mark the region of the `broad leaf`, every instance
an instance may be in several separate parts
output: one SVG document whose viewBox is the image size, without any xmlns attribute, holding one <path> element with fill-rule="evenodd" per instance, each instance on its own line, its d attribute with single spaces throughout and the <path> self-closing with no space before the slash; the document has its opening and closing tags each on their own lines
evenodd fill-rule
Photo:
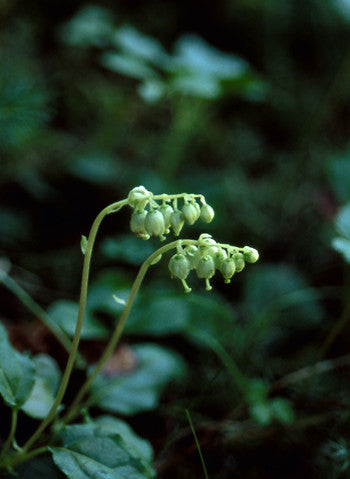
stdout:
<svg viewBox="0 0 350 479">
<path fill-rule="evenodd" d="M 347 204 L 347 205 L 340 209 L 335 221 L 335 226 L 339 234 L 350 240 L 350 204 Z"/>
<path fill-rule="evenodd" d="M 192 72 L 202 76 L 208 76 L 220 79 L 237 77 L 243 74 L 247 71 L 248 67 L 247 63 L 237 56 L 221 52 L 207 43 L 203 38 L 193 34 L 188 34 L 180 37 L 175 46 L 174 64 L 179 68 L 185 68 Z"/>
<path fill-rule="evenodd" d="M 146 64 L 140 59 L 126 54 L 120 54 L 113 52 L 107 52 L 102 55 L 101 59 L 101 63 L 107 68 L 112 71 L 126 75 L 136 79 L 140 79 L 143 80 L 157 77 L 157 75 L 153 69 Z"/>
<path fill-rule="evenodd" d="M 337 237 L 333 239 L 332 243 L 332 247 L 337 251 L 343 255 L 345 260 L 350 263 L 350 241 L 349 239 Z"/>
<path fill-rule="evenodd" d="M 109 259 L 120 260 L 130 264 L 138 266 L 144 262 L 155 250 L 158 246 L 151 240 L 140 243 L 140 239 L 135 237 L 135 235 L 121 235 L 117 237 L 108 237 L 101 242 L 101 249 L 104 255 Z"/>
<path fill-rule="evenodd" d="M 113 43 L 127 54 L 135 56 L 147 61 L 162 65 L 163 63 L 168 61 L 168 57 L 167 54 L 160 43 L 155 38 L 143 34 L 137 31 L 134 27 L 128 26 L 123 26 L 118 28 L 112 39 Z"/>
<path fill-rule="evenodd" d="M 61 28 L 60 35 L 62 41 L 68 44 L 76 46 L 104 46 L 107 42 L 112 32 L 112 15 L 108 10 L 96 5 L 86 5 L 78 11 L 72 19 Z"/>
<path fill-rule="evenodd" d="M 51 319 L 63 329 L 68 335 L 73 336 L 75 331 L 79 308 L 78 304 L 72 301 L 60 300 L 51 304 L 47 312 Z M 95 319 L 90 314 L 86 313 L 83 324 L 81 335 L 82 338 L 87 339 L 99 339 L 107 337 L 108 332 L 104 325 L 103 325 Z"/>
<path fill-rule="evenodd" d="M 31 391 L 30 396 L 21 408 L 26 414 L 37 419 L 44 419 L 48 414 L 55 399 L 61 376 L 60 371 L 55 361 L 50 356 L 43 354 L 35 356 L 34 361 L 36 368 L 36 373 L 34 386 Z"/>
<path fill-rule="evenodd" d="M 160 395 L 162 391 L 168 382 L 180 376 L 184 373 L 184 365 L 182 359 L 176 354 L 154 344 L 143 344 L 132 347 L 139 362 L 135 369 L 128 373 L 113 375 L 102 373 L 97 377 L 92 386 L 91 390 L 92 398 L 97 406 L 105 410 L 123 414 L 132 414 L 154 408 L 158 403 Z"/>
<path fill-rule="evenodd" d="M 208 336 L 222 337 L 224 343 L 230 338 L 225 332 L 234 326 L 236 316 L 232 308 L 220 296 L 213 293 L 207 295 L 193 292 L 189 295 L 185 295 L 179 285 L 180 293 L 172 290 L 162 290 L 157 286 L 157 296 L 152 293 L 153 289 L 149 291 L 145 289 L 140 292 L 139 300 L 132 309 L 131 314 L 126 324 L 125 331 L 129 333 L 158 335 L 183 334 L 199 345 L 208 345 L 204 338 Z"/>
<path fill-rule="evenodd" d="M 350 262 L 350 203 L 341 208 L 335 220 L 335 227 L 337 231 L 341 236 L 333 239 L 332 244 L 333 248 L 344 256 L 345 261 Z"/>
<path fill-rule="evenodd" d="M 101 416 L 94 421 L 104 432 L 112 434 L 113 433 L 120 435 L 128 446 L 130 453 L 142 459 L 147 464 L 151 464 L 153 460 L 153 449 L 151 445 L 147 440 L 140 438 L 126 422 L 118 418 L 105 415 L 106 416 Z"/>
<path fill-rule="evenodd" d="M 150 466 L 135 454 L 135 449 L 130 447 L 127 441 L 122 438 L 120 434 L 107 430 L 103 425 L 91 424 L 66 426 L 59 436 L 62 443 L 62 447 L 54 447 L 50 448 L 53 455 L 53 459 L 56 464 L 67 477 L 71 479 L 94 479 L 98 478 L 111 479 L 145 479 L 154 477 L 154 473 Z"/>
<path fill-rule="evenodd" d="M 87 310 L 91 312 L 101 311 L 113 315 L 113 320 L 124 308 L 123 302 L 126 301 L 130 293 L 130 286 L 133 281 L 127 282 L 124 274 L 116 270 L 108 270 L 102 272 L 94 283 L 90 286 L 87 302 Z M 114 296 L 120 299 L 120 301 L 115 301 Z"/>
<path fill-rule="evenodd" d="M 21 354 L 13 348 L 9 341 L 6 330 L 0 322 L 0 394 L 8 405 L 17 407 L 21 407 L 27 400 L 34 384 L 35 368 L 33 361 L 28 356 Z"/>
</svg>

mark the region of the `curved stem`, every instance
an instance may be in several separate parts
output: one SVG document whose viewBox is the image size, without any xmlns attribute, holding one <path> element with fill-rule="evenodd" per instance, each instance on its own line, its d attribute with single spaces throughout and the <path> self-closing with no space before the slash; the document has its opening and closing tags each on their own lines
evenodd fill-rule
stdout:
<svg viewBox="0 0 350 479">
<path fill-rule="evenodd" d="M 10 471 L 19 464 L 32 458 L 39 455 L 44 454 L 49 451 L 49 446 L 44 446 L 39 448 L 38 448 L 31 451 L 25 454 L 24 456 L 16 455 L 12 461 L 8 463 L 6 463 L 6 468 Z"/>
<path fill-rule="evenodd" d="M 201 240 L 185 239 L 176 240 L 165 245 L 157 250 L 148 257 L 141 266 L 134 282 L 129 296 L 117 325 L 103 353 L 91 374 L 82 386 L 75 398 L 66 414 L 61 420 L 61 424 L 66 424 L 78 415 L 81 409 L 80 404 L 85 395 L 93 382 L 114 350 L 121 336 L 132 306 L 133 302 L 140 287 L 143 279 L 149 267 L 158 260 L 159 256 L 170 250 L 178 247 L 180 241 L 180 245 L 187 245 L 198 244 Z M 229 245 L 217 243 L 218 246 L 227 247 L 232 247 Z M 238 250 L 242 250 L 245 248 L 235 248 Z"/>
<path fill-rule="evenodd" d="M 87 242 L 83 266 L 81 285 L 79 309 L 78 318 L 70 352 L 65 369 L 56 398 L 47 416 L 39 426 L 32 436 L 28 440 L 21 449 L 19 455 L 24 455 L 28 450 L 40 437 L 42 433 L 54 418 L 65 393 L 73 367 L 78 348 L 85 311 L 86 305 L 87 293 L 90 265 L 92 252 L 96 236 L 100 225 L 105 216 L 109 214 L 117 211 L 127 204 L 127 200 L 123 200 L 108 206 L 101 211 L 96 218 L 91 228 Z"/>
<path fill-rule="evenodd" d="M 140 287 L 143 279 L 148 269 L 157 258 L 164 253 L 176 247 L 178 243 L 178 239 L 160 248 L 150 255 L 141 266 L 134 282 L 129 296 L 117 325 L 103 353 L 91 374 L 84 383 L 79 391 L 65 416 L 62 419 L 62 423 L 67 423 L 75 417 L 80 410 L 80 403 L 93 382 L 103 367 L 105 363 L 114 350 L 122 334 L 125 324 L 130 312 L 133 302 Z M 185 244 L 193 244 L 194 240 L 181 240 Z"/>
<path fill-rule="evenodd" d="M 11 424 L 9 433 L 6 441 L 0 455 L 0 463 L 3 462 L 7 462 L 3 460 L 14 439 L 17 426 L 18 413 L 18 409 L 19 408 L 15 407 L 12 409 L 11 420 Z"/>
</svg>

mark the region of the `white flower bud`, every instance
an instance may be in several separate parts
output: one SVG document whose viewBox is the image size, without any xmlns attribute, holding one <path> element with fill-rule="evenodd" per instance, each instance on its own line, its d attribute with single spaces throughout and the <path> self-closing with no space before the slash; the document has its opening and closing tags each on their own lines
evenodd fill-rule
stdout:
<svg viewBox="0 0 350 479">
<path fill-rule="evenodd" d="M 209 291 L 212 289 L 209 280 L 215 273 L 215 266 L 213 258 L 209 255 L 204 255 L 199 259 L 196 270 L 198 278 L 204 278 L 206 283 L 206 290 Z"/>
<path fill-rule="evenodd" d="M 177 253 L 170 258 L 169 265 L 169 269 L 172 275 L 173 276 L 179 278 L 184 286 L 185 292 L 189 292 L 192 290 L 188 286 L 185 280 L 190 272 L 190 265 L 188 260 L 185 255 L 181 253 Z"/>
<path fill-rule="evenodd" d="M 198 248 L 194 245 L 187 245 L 185 249 L 186 256 L 189 262 L 190 266 L 191 270 L 192 269 L 196 268 L 199 258 L 199 254 Z"/>
<path fill-rule="evenodd" d="M 226 258 L 222 263 L 220 267 L 221 274 L 222 274 L 225 280 L 225 283 L 230 283 L 231 278 L 235 272 L 236 270 L 236 264 L 233 258 Z"/>
<path fill-rule="evenodd" d="M 171 215 L 173 212 L 174 211 L 171 205 L 167 204 L 163 204 L 159 209 L 159 210 L 162 214 L 164 219 L 165 228 L 168 229 L 171 225 Z"/>
<path fill-rule="evenodd" d="M 198 278 L 206 278 L 210 279 L 215 273 L 215 266 L 213 258 L 209 255 L 204 255 L 199 259 L 196 270 Z"/>
<path fill-rule="evenodd" d="M 238 273 L 242 271 L 244 269 L 245 265 L 244 257 L 242 253 L 236 253 L 233 255 L 233 259 L 235 262 L 236 268 L 236 272 Z"/>
<path fill-rule="evenodd" d="M 209 248 L 209 254 L 213 257 L 215 265 L 216 268 L 220 269 L 221 265 L 226 258 L 227 260 L 227 253 L 225 249 L 221 248 L 217 248 L 217 251 L 213 253 L 210 252 L 210 250 L 214 248 L 215 247 L 210 247 L 212 248 Z"/>
<path fill-rule="evenodd" d="M 140 210 L 144 209 L 151 196 L 151 192 L 150 192 L 143 186 L 139 186 L 134 188 L 129 192 L 128 199 L 129 205 Z"/>
<path fill-rule="evenodd" d="M 215 214 L 213 209 L 210 205 L 206 204 L 203 204 L 201 208 L 200 218 L 204 221 L 204 222 L 209 223 L 213 220 Z"/>
<path fill-rule="evenodd" d="M 132 232 L 133 232 L 139 237 L 146 240 L 150 238 L 150 236 L 146 230 L 145 227 L 145 220 L 147 213 L 145 210 L 140 211 L 134 210 L 131 216 L 130 223 L 130 228 Z"/>
<path fill-rule="evenodd" d="M 184 222 L 183 216 L 181 211 L 177 210 L 176 210 L 171 214 L 170 219 L 171 225 L 173 229 L 175 236 L 178 236 L 182 228 L 183 228 Z"/>
<path fill-rule="evenodd" d="M 163 238 L 163 234 L 165 230 L 164 218 L 162 214 L 159 210 L 155 210 L 148 212 L 145 218 L 145 228 L 147 233 L 152 236 L 159 236 L 162 240 Z"/>
<path fill-rule="evenodd" d="M 196 220 L 200 217 L 201 209 L 200 205 L 194 200 L 190 203 L 193 205 L 196 210 Z"/>
<path fill-rule="evenodd" d="M 184 220 L 187 224 L 192 225 L 196 221 L 198 217 L 197 215 L 197 211 L 195 207 L 192 203 L 185 203 L 183 207 L 182 208 L 182 212 Z"/>
<path fill-rule="evenodd" d="M 258 251 L 254 248 L 247 246 L 245 246 L 244 249 L 243 254 L 245 261 L 247 261 L 249 263 L 254 263 L 259 259 L 259 255 Z"/>
<path fill-rule="evenodd" d="M 185 255 L 181 253 L 176 253 L 178 254 L 173 255 L 170 260 L 169 263 L 169 269 L 172 275 L 180 279 L 186 279 L 190 271 L 190 267 L 189 262 Z"/>
</svg>

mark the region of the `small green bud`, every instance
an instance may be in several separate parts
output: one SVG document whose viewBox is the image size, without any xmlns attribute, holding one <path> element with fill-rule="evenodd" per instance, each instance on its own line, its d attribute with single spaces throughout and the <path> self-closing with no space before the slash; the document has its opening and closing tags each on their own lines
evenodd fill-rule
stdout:
<svg viewBox="0 0 350 479">
<path fill-rule="evenodd" d="M 130 223 L 130 228 L 132 232 L 133 232 L 139 237 L 145 240 L 149 239 L 151 237 L 148 233 L 145 228 L 145 219 L 147 215 L 147 211 L 143 210 L 142 211 L 134 210 L 131 216 Z"/>
<path fill-rule="evenodd" d="M 198 252 L 198 248 L 194 245 L 187 245 L 185 249 L 185 253 L 190 265 L 190 267 L 191 269 L 196 268 L 199 259 Z"/>
<path fill-rule="evenodd" d="M 259 255 L 258 251 L 254 248 L 247 246 L 245 246 L 243 252 L 244 260 L 248 262 L 249 263 L 254 263 L 259 259 Z"/>
<path fill-rule="evenodd" d="M 202 255 L 209 254 L 209 255 L 214 257 L 218 250 L 217 244 L 215 240 L 210 237 L 209 238 L 209 234 L 208 237 L 202 238 L 200 242 L 199 249 Z"/>
<path fill-rule="evenodd" d="M 182 208 L 182 214 L 185 222 L 190 225 L 194 224 L 198 217 L 197 215 L 197 211 L 195 207 L 192 203 L 185 203 L 183 207 Z"/>
<path fill-rule="evenodd" d="M 206 288 L 209 292 L 212 288 L 210 285 L 209 280 L 215 273 L 215 266 L 213 258 L 209 255 L 203 255 L 199 260 L 196 268 L 197 276 L 200 278 L 204 278 L 206 281 Z"/>
<path fill-rule="evenodd" d="M 215 214 L 213 209 L 210 205 L 206 204 L 203 204 L 201 208 L 200 218 L 204 221 L 204 222 L 209 223 L 213 220 Z"/>
<path fill-rule="evenodd" d="M 236 270 L 236 264 L 234 259 L 230 258 L 226 258 L 222 263 L 220 267 L 221 274 L 222 274 L 225 280 L 225 283 L 230 283 L 231 278 L 235 272 Z"/>
<path fill-rule="evenodd" d="M 158 236 L 161 238 L 159 239 L 164 239 L 163 234 L 165 231 L 165 227 L 164 218 L 162 214 L 159 210 L 155 210 L 148 212 L 145 218 L 145 228 L 147 233 L 151 236 Z"/>
<path fill-rule="evenodd" d="M 171 213 L 170 219 L 171 225 L 173 229 L 175 236 L 178 236 L 183 227 L 184 223 L 182 212 L 178 210 L 176 210 Z"/>
<path fill-rule="evenodd" d="M 204 255 L 199 259 L 196 270 L 198 278 L 211 278 L 215 273 L 215 266 L 213 258 L 209 255 Z"/>
<path fill-rule="evenodd" d="M 190 265 L 188 260 L 185 255 L 181 253 L 177 253 L 170 258 L 169 265 L 169 269 L 172 275 L 173 276 L 178 278 L 181 280 L 186 292 L 190 292 L 192 290 L 188 286 L 185 280 L 190 272 Z"/>
<path fill-rule="evenodd" d="M 201 208 L 199 204 L 194 200 L 192 200 L 194 201 L 190 203 L 195 207 L 196 211 L 196 221 L 200 216 L 201 212 Z"/>
<path fill-rule="evenodd" d="M 242 253 L 235 253 L 232 258 L 235 262 L 236 268 L 236 272 L 238 273 L 242 271 L 244 269 L 245 265 L 244 257 Z"/>
<path fill-rule="evenodd" d="M 143 186 L 139 186 L 134 188 L 129 192 L 128 199 L 129 205 L 140 210 L 144 209 L 151 196 L 151 192 L 150 192 Z"/>
<path fill-rule="evenodd" d="M 223 261 L 227 259 L 227 253 L 225 249 L 221 248 L 217 248 L 217 251 L 212 254 L 210 251 L 213 248 L 209 248 L 209 254 L 213 257 L 215 265 L 216 268 L 220 269 L 221 265 L 222 265 Z"/>
<path fill-rule="evenodd" d="M 172 275 L 180 279 L 186 279 L 190 271 L 190 267 L 189 262 L 185 255 L 181 253 L 176 253 L 176 254 L 172 256 L 169 262 L 169 269 Z"/>
<path fill-rule="evenodd" d="M 159 210 L 162 214 L 164 219 L 164 222 L 166 230 L 168 230 L 171 225 L 171 215 L 173 212 L 174 211 L 172 207 L 168 204 L 163 204 L 159 209 Z"/>
</svg>

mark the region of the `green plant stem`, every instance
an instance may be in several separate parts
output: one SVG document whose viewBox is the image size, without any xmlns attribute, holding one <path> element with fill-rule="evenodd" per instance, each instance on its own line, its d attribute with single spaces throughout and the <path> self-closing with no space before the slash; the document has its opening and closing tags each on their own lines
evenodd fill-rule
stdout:
<svg viewBox="0 0 350 479">
<path fill-rule="evenodd" d="M 49 451 L 49 446 L 43 446 L 28 452 L 23 456 L 18 455 L 14 456 L 12 461 L 8 463 L 6 463 L 6 467 L 10 470 L 12 469 L 22 462 L 26 461 L 34 457 L 45 453 Z"/>
<path fill-rule="evenodd" d="M 135 298 L 144 277 L 148 269 L 159 256 L 168 251 L 175 248 L 178 244 L 178 239 L 158 249 L 147 258 L 140 268 L 123 311 L 109 342 L 95 367 L 90 375 L 80 389 L 66 414 L 62 419 L 63 424 L 70 422 L 79 413 L 81 409 L 80 405 L 81 401 L 89 389 L 91 385 L 103 367 L 105 363 L 114 350 L 121 336 Z M 182 244 L 193 244 L 196 240 L 182 240 Z"/>
<path fill-rule="evenodd" d="M 61 424 L 65 424 L 69 422 L 79 414 L 82 408 L 81 402 L 93 382 L 114 350 L 121 336 L 132 306 L 133 302 L 140 287 L 144 277 L 148 269 L 161 255 L 170 250 L 178 247 L 179 243 L 182 245 L 188 245 L 197 244 L 199 240 L 187 239 L 183 239 L 179 240 L 176 240 L 163 246 L 150 255 L 144 262 L 140 268 L 123 311 L 111 338 L 98 362 L 90 375 L 80 389 L 66 414 L 61 420 Z M 243 388 L 243 380 L 245 381 L 244 377 L 236 367 L 237 372 L 236 377 L 236 382 L 241 378 L 240 384 Z M 217 243 L 218 246 L 227 247 L 231 247 L 229 245 Z M 238 250 L 243 250 L 243 248 L 235 248 Z M 233 371 L 233 366 L 231 368 Z"/>
<path fill-rule="evenodd" d="M 5 274 L 0 276 L 0 282 L 18 298 L 33 314 L 35 316 L 50 330 L 68 353 L 70 352 L 72 344 L 69 338 L 60 327 L 56 325 L 42 308 L 33 299 L 11 276 Z M 86 361 L 81 355 L 77 354 L 77 363 L 80 368 L 86 366 Z"/>
<path fill-rule="evenodd" d="M 31 447 L 40 437 L 42 433 L 55 417 L 57 409 L 60 405 L 68 385 L 69 379 L 74 365 L 80 338 L 81 331 L 83 323 L 86 305 L 88 283 L 91 259 L 92 252 L 96 236 L 100 225 L 103 219 L 109 214 L 117 211 L 127 204 L 127 200 L 123 200 L 116 203 L 111 204 L 101 211 L 96 218 L 91 228 L 87 242 L 85 251 L 82 275 L 79 307 L 78 318 L 70 352 L 65 369 L 56 398 L 47 416 L 42 422 L 37 429 L 24 445 L 18 455 L 25 456 L 27 452 Z"/>
<path fill-rule="evenodd" d="M 204 473 L 205 479 L 209 479 L 203 456 L 199 442 L 193 425 L 188 409 L 185 410 L 185 411 L 191 430 L 194 437 L 197 448 L 199 454 L 203 469 Z"/>
<path fill-rule="evenodd" d="M 16 430 L 17 426 L 18 412 L 18 408 L 13 406 L 11 414 L 11 421 L 10 430 L 0 455 L 0 463 L 5 462 L 4 458 L 14 440 Z"/>
</svg>

